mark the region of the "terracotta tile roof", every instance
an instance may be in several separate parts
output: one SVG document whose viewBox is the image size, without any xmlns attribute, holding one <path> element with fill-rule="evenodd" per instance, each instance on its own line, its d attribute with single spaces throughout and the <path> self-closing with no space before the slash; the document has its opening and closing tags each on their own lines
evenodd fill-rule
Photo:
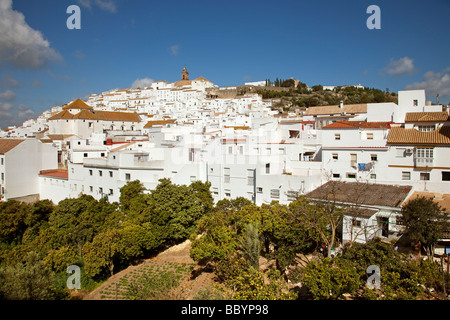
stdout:
<svg viewBox="0 0 450 320">
<path fill-rule="evenodd" d="M 0 154 L 4 154 L 8 152 L 24 141 L 26 141 L 23 139 L 0 139 Z"/>
<path fill-rule="evenodd" d="M 422 112 L 406 113 L 405 119 L 405 123 L 424 122 L 442 122 L 449 121 L 449 115 L 447 112 L 443 111 L 444 112 Z"/>
<path fill-rule="evenodd" d="M 202 76 L 199 77 L 193 80 L 196 81 L 202 81 L 211 82 L 211 81 L 207 79 Z"/>
<path fill-rule="evenodd" d="M 174 86 L 179 87 L 185 86 L 189 86 L 193 83 L 192 82 L 191 80 L 181 80 L 176 82 L 175 81 Z"/>
<path fill-rule="evenodd" d="M 384 206 L 389 207 L 400 207 L 405 200 L 412 188 L 412 186 L 401 186 L 377 184 L 373 184 L 353 182 L 330 181 L 305 195 L 311 199 L 333 201 L 350 204 L 357 205 Z"/>
<path fill-rule="evenodd" d="M 348 114 L 357 113 L 366 113 L 367 111 L 367 104 L 351 104 L 349 105 L 344 105 L 341 109 L 339 105 L 320 106 L 310 107 L 309 107 L 307 111 L 303 114 L 306 115 L 312 115 L 310 116 L 319 115 L 325 115 L 340 114 L 344 112 Z"/>
<path fill-rule="evenodd" d="M 408 129 L 397 127 L 391 129 L 387 140 L 387 144 L 396 145 L 450 145 L 450 127 L 441 127 L 434 131 L 430 132 L 422 132 L 415 129 Z"/>
<path fill-rule="evenodd" d="M 434 202 L 438 203 L 442 209 L 443 209 L 447 212 L 450 213 L 450 194 L 445 194 L 426 192 L 416 191 L 405 201 L 407 201 L 420 197 L 432 198 Z"/>
<path fill-rule="evenodd" d="M 44 139 L 47 138 L 50 140 L 54 141 L 55 140 L 64 140 L 66 139 L 75 136 L 72 134 L 65 135 L 63 134 L 50 134 L 45 137 L 44 138 Z"/>
<path fill-rule="evenodd" d="M 170 119 L 166 120 L 160 120 L 148 121 L 144 128 L 149 128 L 158 125 L 162 125 L 171 124 L 175 123 L 176 119 Z"/>
<path fill-rule="evenodd" d="M 377 129 L 389 129 L 391 123 L 389 122 L 376 122 L 356 121 L 337 121 L 333 123 L 322 128 L 325 129 L 346 128 L 358 128 Z"/>
<path fill-rule="evenodd" d="M 66 110 L 65 110 L 60 113 L 50 118 L 49 120 L 58 120 L 62 119 L 66 120 L 70 119 L 91 120 L 117 121 L 134 122 L 140 122 L 141 120 L 139 116 L 135 113 L 127 112 L 100 111 L 82 110 L 75 115 L 72 114 Z"/>
<path fill-rule="evenodd" d="M 48 120 L 52 120 L 69 119 L 73 119 L 73 117 L 74 115 L 67 110 L 65 110 L 49 118 Z"/>
<path fill-rule="evenodd" d="M 76 100 L 70 104 L 64 107 L 63 106 L 63 110 L 74 109 L 85 109 L 92 110 L 93 108 L 89 106 L 83 101 L 80 99 L 78 99 Z"/>
<path fill-rule="evenodd" d="M 62 170 L 56 169 L 58 170 L 50 170 L 40 171 L 39 175 L 48 177 L 64 179 L 68 179 L 68 171 L 66 170 Z"/>
</svg>

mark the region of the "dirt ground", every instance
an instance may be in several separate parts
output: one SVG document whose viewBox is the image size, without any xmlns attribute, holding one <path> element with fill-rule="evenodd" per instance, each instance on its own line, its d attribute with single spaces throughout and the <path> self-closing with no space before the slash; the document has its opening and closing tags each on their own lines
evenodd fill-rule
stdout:
<svg viewBox="0 0 450 320">
<path fill-rule="evenodd" d="M 154 258 L 145 260 L 140 264 L 128 267 L 127 269 L 123 270 L 111 277 L 95 290 L 85 296 L 82 300 L 101 300 L 101 291 L 106 288 L 119 282 L 120 279 L 131 272 L 143 267 L 151 261 L 151 263 L 165 262 L 192 263 L 196 263 L 189 257 L 189 253 L 191 246 L 190 240 L 188 240 L 180 244 L 172 247 L 160 253 Z M 214 274 L 204 272 L 193 279 L 190 279 L 183 284 L 185 292 L 184 298 L 191 301 L 199 291 L 201 289 L 210 287 L 213 281 Z"/>
</svg>

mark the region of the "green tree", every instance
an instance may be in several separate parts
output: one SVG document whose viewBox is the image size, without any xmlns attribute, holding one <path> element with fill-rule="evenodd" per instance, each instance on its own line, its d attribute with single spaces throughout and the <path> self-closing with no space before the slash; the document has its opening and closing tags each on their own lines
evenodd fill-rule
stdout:
<svg viewBox="0 0 450 320">
<path fill-rule="evenodd" d="M 13 200 L 11 200 L 4 202 L 0 202 L 0 242 L 13 243 L 11 242 L 20 243 L 21 238 L 27 227 L 25 222 L 26 214 L 28 209 L 28 205 L 24 203 Z"/>
<path fill-rule="evenodd" d="M 59 297 L 53 285 L 53 274 L 48 269 L 44 267 L 44 263 L 35 252 L 30 252 L 23 263 L 19 262 L 12 266 L 0 268 L 0 298 L 11 300 L 48 300 L 55 299 Z"/>
<path fill-rule="evenodd" d="M 86 219 L 86 212 L 91 205 L 97 202 L 92 196 L 84 195 L 76 199 L 68 199 L 62 200 L 50 215 L 49 220 L 50 226 L 56 229 L 63 234 L 67 242 L 77 248 L 80 258 L 82 255 L 82 249 L 84 244 L 92 239 L 94 235 L 94 227 L 89 219 Z"/>
<path fill-rule="evenodd" d="M 435 244 L 443 237 L 443 232 L 450 230 L 450 224 L 449 215 L 432 199 L 424 197 L 418 197 L 409 201 L 402 207 L 401 216 L 399 220 L 400 224 L 404 225 L 405 229 L 403 234 L 408 237 L 413 241 L 420 242 L 424 248 L 429 259 L 433 259 Z"/>
<path fill-rule="evenodd" d="M 214 207 L 214 200 L 210 191 L 211 183 L 209 182 L 203 182 L 199 180 L 198 180 L 194 182 L 189 186 L 193 193 L 201 202 L 205 213 L 211 211 Z"/>
<path fill-rule="evenodd" d="M 123 211 L 128 211 L 134 203 L 139 202 L 142 204 L 141 197 L 140 197 L 143 193 L 145 190 L 145 188 L 142 183 L 138 180 L 134 180 L 129 182 L 120 189 L 120 196 L 119 200 Z"/>
<path fill-rule="evenodd" d="M 340 299 L 344 293 L 354 294 L 358 288 L 360 284 L 359 276 L 353 265 L 342 259 L 334 259 L 324 258 L 326 259 L 310 262 L 305 269 L 303 275 L 303 281 L 306 287 L 312 295 L 315 300 Z"/>
<path fill-rule="evenodd" d="M 85 262 L 85 269 L 87 274 L 91 276 L 95 276 L 101 273 L 105 267 L 108 269 L 111 276 L 114 274 L 114 269 L 115 263 L 119 262 L 123 255 L 125 249 L 124 246 L 121 232 L 117 229 L 112 229 L 101 233 L 94 237 L 93 241 L 86 244 L 83 249 L 83 255 Z"/>
<path fill-rule="evenodd" d="M 144 211 L 145 215 L 150 217 L 152 223 L 155 227 L 155 232 L 160 232 L 159 236 L 169 242 L 177 242 L 189 238 L 196 230 L 197 221 L 205 214 L 202 202 L 190 188 L 184 185 L 175 185 L 169 179 L 161 179 L 157 187 L 153 190 L 149 196 L 148 205 Z"/>
<path fill-rule="evenodd" d="M 243 238 L 239 239 L 239 247 L 242 252 L 244 258 L 250 266 L 256 269 L 259 269 L 259 260 L 261 248 L 259 237 L 258 229 L 257 225 L 253 224 L 248 224 L 244 234 Z"/>
<path fill-rule="evenodd" d="M 323 203 L 319 202 L 311 203 L 304 197 L 301 197 L 290 203 L 289 207 L 296 215 L 301 222 L 308 228 L 312 230 L 319 235 L 322 241 L 327 247 L 327 256 L 331 257 L 331 249 L 335 246 L 338 227 L 339 227 L 343 217 L 342 209 L 336 205 L 333 198 L 328 201 Z"/>
</svg>

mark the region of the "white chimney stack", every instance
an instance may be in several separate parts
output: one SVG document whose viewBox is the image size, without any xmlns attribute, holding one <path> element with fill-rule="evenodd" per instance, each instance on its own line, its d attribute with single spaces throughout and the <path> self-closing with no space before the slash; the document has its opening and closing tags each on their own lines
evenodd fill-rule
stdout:
<svg viewBox="0 0 450 320">
<path fill-rule="evenodd" d="M 343 101 L 340 101 L 340 103 L 339 108 L 342 109 L 344 105 Z"/>
</svg>

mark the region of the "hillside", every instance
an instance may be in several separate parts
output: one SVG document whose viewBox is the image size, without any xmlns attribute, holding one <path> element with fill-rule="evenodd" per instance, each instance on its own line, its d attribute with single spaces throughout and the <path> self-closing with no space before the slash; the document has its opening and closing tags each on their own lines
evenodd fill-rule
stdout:
<svg viewBox="0 0 450 320">
<path fill-rule="evenodd" d="M 252 87 L 240 87 L 239 94 L 243 95 L 252 92 L 260 94 L 262 98 L 273 102 L 273 108 L 281 108 L 285 111 L 293 111 L 297 108 L 304 109 L 309 107 L 329 105 L 337 105 L 342 101 L 346 104 L 377 103 L 388 102 L 398 103 L 398 97 L 396 93 L 391 92 L 373 88 L 359 88 L 352 86 L 336 87 L 333 91 L 329 90 L 324 90 L 322 85 L 313 86 L 310 90 L 306 84 L 300 82 L 295 86 L 293 82 L 285 81 L 278 86 Z"/>
</svg>

